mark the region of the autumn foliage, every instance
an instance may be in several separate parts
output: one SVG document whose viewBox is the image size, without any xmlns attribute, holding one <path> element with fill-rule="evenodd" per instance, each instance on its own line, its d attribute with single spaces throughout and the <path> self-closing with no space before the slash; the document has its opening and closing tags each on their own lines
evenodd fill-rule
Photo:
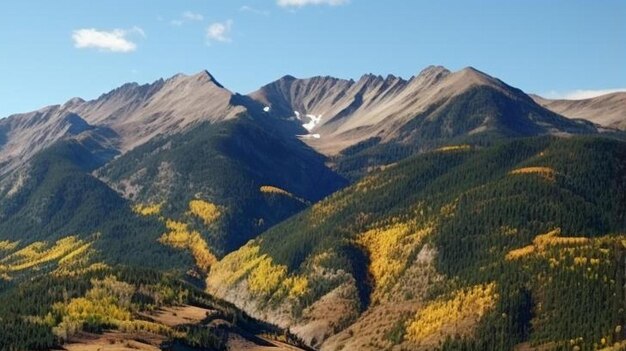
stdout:
<svg viewBox="0 0 626 351">
<path fill-rule="evenodd" d="M 221 214 L 220 208 L 216 205 L 212 203 L 206 201 L 200 200 L 192 200 L 189 204 L 189 209 L 190 213 L 200 218 L 207 226 L 212 224 L 216 222 L 219 218 Z"/>
<path fill-rule="evenodd" d="M 168 219 L 166 222 L 166 226 L 169 231 L 163 234 L 159 239 L 160 243 L 179 249 L 189 250 L 194 258 L 197 266 L 204 271 L 206 271 L 218 260 L 211 252 L 207 243 L 197 231 L 191 231 L 186 223 L 176 221 Z"/>
</svg>

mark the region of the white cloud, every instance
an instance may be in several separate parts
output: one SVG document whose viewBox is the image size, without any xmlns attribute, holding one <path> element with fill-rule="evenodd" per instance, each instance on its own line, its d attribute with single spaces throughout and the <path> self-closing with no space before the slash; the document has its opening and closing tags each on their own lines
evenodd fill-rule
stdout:
<svg viewBox="0 0 626 351">
<path fill-rule="evenodd" d="M 174 26 L 181 26 L 186 23 L 188 22 L 192 22 L 203 21 L 205 17 L 201 14 L 190 11 L 184 11 L 179 18 L 174 19 L 170 21 L 170 24 Z"/>
<path fill-rule="evenodd" d="M 185 11 L 182 16 L 185 19 L 191 21 L 201 21 L 204 19 L 203 15 L 189 11 Z"/>
<path fill-rule="evenodd" d="M 98 30 L 94 28 L 87 28 L 75 30 L 72 35 L 75 48 L 92 48 L 104 51 L 126 53 L 136 51 L 137 45 L 127 37 L 130 35 L 137 34 L 145 38 L 145 33 L 140 27 L 134 27 L 130 29 L 115 29 L 108 31 Z"/>
<path fill-rule="evenodd" d="M 588 90 L 575 90 L 567 92 L 563 92 L 551 91 L 546 94 L 545 93 L 545 97 L 551 99 L 556 99 L 579 100 L 593 98 L 599 96 L 619 92 L 626 92 L 626 88 L 617 88 L 615 89 L 610 89 Z"/>
<path fill-rule="evenodd" d="M 267 16 L 271 13 L 269 11 L 265 10 L 256 9 L 256 8 L 246 5 L 242 6 L 241 6 L 239 10 L 241 12 L 247 12 L 259 15 Z"/>
<path fill-rule="evenodd" d="M 303 7 L 309 5 L 323 5 L 336 6 L 343 5 L 349 3 L 349 0 L 277 0 L 277 4 L 282 7 Z"/>
<path fill-rule="evenodd" d="M 216 22 L 209 25 L 206 30 L 206 36 L 208 41 L 231 42 L 230 33 L 232 28 L 233 22 L 232 20 L 228 20 L 224 22 Z"/>
</svg>

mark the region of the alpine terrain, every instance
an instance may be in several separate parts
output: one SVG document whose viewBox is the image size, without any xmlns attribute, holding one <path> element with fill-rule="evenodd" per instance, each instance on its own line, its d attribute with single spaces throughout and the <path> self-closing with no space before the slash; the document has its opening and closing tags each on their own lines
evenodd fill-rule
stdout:
<svg viewBox="0 0 626 351">
<path fill-rule="evenodd" d="M 88 102 L 81 98 L 0 119 L 0 350 L 557 350 L 626 349 L 626 107 L 623 92 L 585 100 L 548 100 L 525 92 L 472 67 L 454 71 L 431 65 L 410 78 L 367 74 L 356 80 L 320 76 L 302 79 L 287 75 L 244 96 L 226 89 L 211 73 L 180 74 L 148 84 L 127 83 Z"/>
</svg>

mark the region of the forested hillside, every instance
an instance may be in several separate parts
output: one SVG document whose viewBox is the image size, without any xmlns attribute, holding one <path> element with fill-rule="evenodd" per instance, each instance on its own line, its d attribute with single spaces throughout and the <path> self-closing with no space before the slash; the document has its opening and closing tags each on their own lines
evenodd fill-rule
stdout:
<svg viewBox="0 0 626 351">
<path fill-rule="evenodd" d="M 381 169 L 273 228 L 214 265 L 207 282 L 208 290 L 263 318 L 289 328 L 310 343 L 329 350 L 352 349 L 384 349 L 398 344 L 404 349 L 510 349 L 521 343 L 553 349 L 588 349 L 611 345 L 624 339 L 624 290 L 626 246 L 626 143 L 595 137 L 563 138 L 543 137 L 516 140 L 488 147 L 450 145 Z"/>
<path fill-rule="evenodd" d="M 452 73 L 443 67 L 430 67 L 410 79 L 366 75 L 357 81 L 322 77 L 301 80 L 288 76 L 247 96 L 229 92 L 206 71 L 191 76 L 179 75 L 142 86 L 132 82 L 90 101 L 75 98 L 66 103 L 7 118 L 0 127 L 0 350 L 65 348 L 69 351 L 113 345 L 149 350 L 232 349 L 413 350 L 586 350 L 626 346 L 626 145 L 624 133 L 586 121 L 568 119 L 538 105 L 522 91 L 470 67 Z"/>
<path fill-rule="evenodd" d="M 189 220 L 190 201 L 199 200 L 209 204 L 216 213 L 211 219 L 203 221 L 195 216 L 195 228 L 200 231 L 215 255 L 219 256 L 238 248 L 248 240 L 275 224 L 346 185 L 347 181 L 326 167 L 324 157 L 316 153 L 294 137 L 287 137 L 271 126 L 272 121 L 244 116 L 238 119 L 217 124 L 202 124 L 185 133 L 166 138 L 155 139 L 114 160 L 98 171 L 97 175 L 138 206 L 158 206 L 160 215 L 177 220 Z"/>
<path fill-rule="evenodd" d="M 36 278 L 13 289 L 0 289 L 0 299 L 11 303 L 0 303 L 0 350 L 38 350 L 61 349 L 65 346 L 71 347 L 76 340 L 86 340 L 83 347 L 97 348 L 98 335 L 106 335 L 110 338 L 101 347 L 114 347 L 117 343 L 120 349 L 134 349 L 138 345 L 145 350 L 227 350 L 233 340 L 249 338 L 263 346 L 271 345 L 265 340 L 280 339 L 297 345 L 301 342 L 287 332 L 265 323 L 252 319 L 228 303 L 215 299 L 193 286 L 181 281 L 175 276 L 148 269 L 99 266 L 88 271 L 76 272 L 60 272 Z M 253 333 L 266 335 L 264 340 L 253 337 Z"/>
<path fill-rule="evenodd" d="M 36 155 L 25 167 L 19 186 L 4 193 L 0 201 L 0 240 L 19 243 L 19 249 L 35 242 L 44 242 L 50 245 L 58 240 L 67 236 L 74 235 L 84 240 L 92 241 L 100 259 L 112 263 L 137 264 L 173 268 L 181 266 L 187 260 L 171 255 L 174 251 L 157 243 L 157 239 L 164 230 L 163 225 L 152 219 L 147 219 L 132 212 L 129 202 L 105 184 L 88 173 L 103 164 L 103 160 L 99 159 L 92 150 L 79 141 L 70 140 L 60 142 Z"/>
</svg>

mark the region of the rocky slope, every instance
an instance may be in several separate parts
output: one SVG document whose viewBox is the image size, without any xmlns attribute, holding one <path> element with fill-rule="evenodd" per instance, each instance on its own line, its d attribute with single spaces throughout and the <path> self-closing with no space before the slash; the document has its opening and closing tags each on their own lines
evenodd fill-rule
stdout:
<svg viewBox="0 0 626 351">
<path fill-rule="evenodd" d="M 621 92 L 603 95 L 593 98 L 578 100 L 565 100 L 561 99 L 553 100 L 534 95 L 531 96 L 537 103 L 554 112 L 570 118 L 582 118 L 607 127 L 616 128 L 626 130 L 626 93 Z"/>
<path fill-rule="evenodd" d="M 351 146 L 373 138 L 379 138 L 378 143 L 415 143 L 418 138 L 420 142 L 494 132 L 517 136 L 547 134 L 573 134 L 597 132 L 597 128 L 589 123 L 568 120 L 541 107 L 521 91 L 507 85 L 503 82 L 471 67 L 453 73 L 441 66 L 432 66 L 408 80 L 393 76 L 386 77 L 365 75 L 357 81 L 323 77 L 300 79 L 287 76 L 263 87 L 248 96 L 270 107 L 270 114 L 280 117 L 292 116 L 306 126 L 309 131 L 305 141 L 317 150 L 328 155 L 334 155 Z M 460 109 L 470 109 L 462 116 L 456 116 Z"/>
<path fill-rule="evenodd" d="M 110 128 L 90 124 L 80 116 L 63 106 L 57 106 L 48 107 L 29 113 L 15 115 L 0 120 L 0 176 L 4 175 L 17 168 L 37 153 L 47 148 L 56 142 L 67 138 L 88 139 L 102 149 L 102 157 L 109 159 L 117 153 L 117 135 Z"/>
<path fill-rule="evenodd" d="M 150 84 L 140 85 L 133 83 L 126 84 L 91 101 L 74 98 L 62 105 L 50 106 L 34 112 L 10 116 L 0 121 L 0 174 L 5 174 L 22 164 L 39 151 L 60 140 L 93 134 L 97 134 L 98 141 L 105 144 L 114 154 L 123 153 L 146 142 L 157 135 L 168 135 L 180 132 L 196 123 L 221 121 L 231 119 L 247 110 L 241 103 L 246 100 L 225 89 L 208 72 L 204 71 L 190 76 L 180 74 L 165 80 L 161 79 Z"/>
</svg>

